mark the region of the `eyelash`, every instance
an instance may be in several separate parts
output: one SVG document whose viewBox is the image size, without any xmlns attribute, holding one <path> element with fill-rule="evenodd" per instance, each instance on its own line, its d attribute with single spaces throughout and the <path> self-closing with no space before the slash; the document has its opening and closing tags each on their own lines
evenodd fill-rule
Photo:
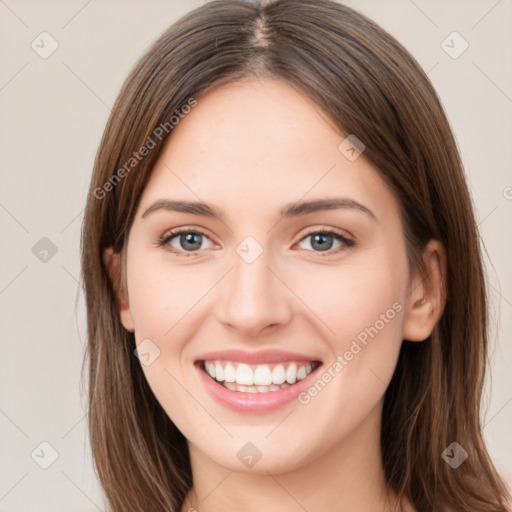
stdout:
<svg viewBox="0 0 512 512">
<path fill-rule="evenodd" d="M 169 244 L 172 239 L 184 233 L 191 234 L 189 233 L 196 234 L 209 238 L 206 233 L 197 228 L 192 229 L 185 228 L 174 231 L 168 231 L 159 239 L 158 244 L 159 247 L 163 247 L 172 253 L 180 257 L 194 257 L 199 251 L 185 251 L 177 250 Z M 355 247 L 355 241 L 336 231 L 324 228 L 320 228 L 311 231 L 305 234 L 299 241 L 300 242 L 315 234 L 320 234 L 332 236 L 343 244 L 343 246 L 336 249 L 330 249 L 326 251 L 319 251 L 307 250 L 308 252 L 312 252 L 321 257 L 329 256 L 342 250 L 345 248 L 351 248 Z"/>
</svg>

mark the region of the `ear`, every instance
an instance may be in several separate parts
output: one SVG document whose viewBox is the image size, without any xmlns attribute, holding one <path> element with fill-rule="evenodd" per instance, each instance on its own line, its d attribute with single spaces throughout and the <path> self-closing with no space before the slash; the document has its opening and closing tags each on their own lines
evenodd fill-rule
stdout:
<svg viewBox="0 0 512 512">
<path fill-rule="evenodd" d="M 113 248 L 107 248 L 104 252 L 103 256 L 105 265 L 107 269 L 116 297 L 117 306 L 120 316 L 121 322 L 126 330 L 130 332 L 134 332 L 134 327 L 133 320 L 127 296 L 122 283 L 120 253 L 114 252 Z"/>
<path fill-rule="evenodd" d="M 425 249 L 423 257 L 425 264 L 425 274 L 414 277 L 410 283 L 404 318 L 403 332 L 402 336 L 404 340 L 415 341 L 423 341 L 429 337 L 444 311 L 447 295 L 447 263 L 446 254 L 443 244 L 437 240 L 430 240 Z"/>
</svg>

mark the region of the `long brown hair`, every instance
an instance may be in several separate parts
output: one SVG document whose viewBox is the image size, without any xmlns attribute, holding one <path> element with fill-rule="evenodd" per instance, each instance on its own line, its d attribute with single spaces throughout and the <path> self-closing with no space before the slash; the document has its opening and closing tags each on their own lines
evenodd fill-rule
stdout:
<svg viewBox="0 0 512 512">
<path fill-rule="evenodd" d="M 167 416 L 150 389 L 135 355 L 135 337 L 121 326 L 114 287 L 103 262 L 103 251 L 109 247 L 122 254 L 138 203 L 163 144 L 172 133 L 171 117 L 178 123 L 181 114 L 207 91 L 226 83 L 250 76 L 279 78 L 315 101 L 342 133 L 355 135 L 366 144 L 364 156 L 374 164 L 399 200 L 411 272 L 423 272 L 421 253 L 430 239 L 439 239 L 446 247 L 449 296 L 445 310 L 430 339 L 422 343 L 403 342 L 397 367 L 385 396 L 382 423 L 381 449 L 387 484 L 421 511 L 505 511 L 509 492 L 489 459 L 483 440 L 480 407 L 488 347 L 487 334 L 487 300 L 480 245 L 473 208 L 457 146 L 437 95 L 423 70 L 404 47 L 372 21 L 352 9 L 329 0 L 278 0 L 267 4 L 238 0 L 211 1 L 181 18 L 158 38 L 131 71 L 117 98 L 97 152 L 82 231 L 82 271 L 86 297 L 88 341 L 84 370 L 88 363 L 88 419 L 94 463 L 112 512 L 179 511 L 192 480 L 187 440 Z M 470 456 L 455 470 L 440 455 L 455 440 Z"/>
</svg>

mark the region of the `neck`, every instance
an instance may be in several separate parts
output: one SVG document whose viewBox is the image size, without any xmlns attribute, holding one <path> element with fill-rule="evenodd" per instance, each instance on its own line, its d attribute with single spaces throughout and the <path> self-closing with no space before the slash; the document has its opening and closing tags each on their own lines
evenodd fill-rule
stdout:
<svg viewBox="0 0 512 512">
<path fill-rule="evenodd" d="M 190 442 L 189 446 L 194 485 L 188 494 L 181 511 L 216 512 L 220 510 L 227 512 L 242 510 L 248 511 L 283 512 L 318 512 L 327 510 L 369 512 L 389 512 L 395 509 L 396 497 L 393 491 L 387 489 L 382 466 L 380 448 L 381 402 L 362 423 L 358 425 L 338 445 L 331 447 L 308 464 L 277 474 L 240 473 L 228 470 L 218 465 Z M 289 449 L 300 450 L 300 446 Z"/>
</svg>

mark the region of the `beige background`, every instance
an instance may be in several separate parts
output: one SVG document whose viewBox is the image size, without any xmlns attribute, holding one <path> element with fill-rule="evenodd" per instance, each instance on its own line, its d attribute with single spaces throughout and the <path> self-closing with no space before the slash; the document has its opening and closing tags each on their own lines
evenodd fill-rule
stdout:
<svg viewBox="0 0 512 512">
<path fill-rule="evenodd" d="M 1 366 L 0 371 L 0 511 L 72 512 L 104 510 L 102 494 L 92 470 L 79 387 L 79 376 L 85 333 L 83 298 L 80 293 L 75 315 L 75 300 L 79 291 L 79 236 L 85 196 L 95 153 L 111 106 L 123 80 L 138 56 L 168 25 L 203 1 L 123 1 L 91 0 L 48 2 L 0 0 L 0 145 L 1 157 L 0 220 L 2 249 L 0 253 Z M 466 168 L 485 245 L 493 310 L 492 388 L 488 388 L 485 436 L 497 466 L 508 475 L 512 475 L 512 273 L 509 263 L 512 252 L 512 0 L 447 1 L 403 0 L 362 0 L 347 2 L 380 23 L 411 51 L 427 72 L 442 99 L 455 132 Z M 49 32 L 60 46 L 51 56 L 43 60 L 30 46 L 43 30 Z M 469 47 L 457 60 L 450 57 L 441 46 L 442 41 L 455 30 L 469 43 Z M 42 237 L 49 238 L 58 251 L 44 263 L 31 250 Z M 47 470 L 36 464 L 50 461 L 52 451 L 39 443 L 48 442 L 59 456 Z"/>
</svg>

